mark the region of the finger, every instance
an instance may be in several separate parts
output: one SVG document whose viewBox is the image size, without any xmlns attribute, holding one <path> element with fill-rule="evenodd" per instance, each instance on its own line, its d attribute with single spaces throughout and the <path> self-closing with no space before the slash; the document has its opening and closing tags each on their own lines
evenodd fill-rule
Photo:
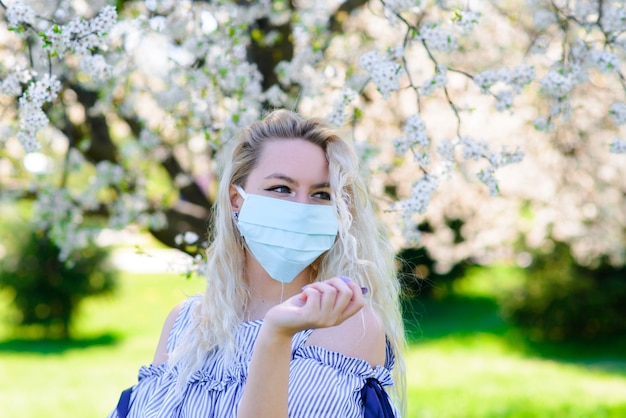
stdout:
<svg viewBox="0 0 626 418">
<path fill-rule="evenodd" d="M 321 305 L 321 299 L 322 293 L 314 286 L 309 285 L 304 287 L 301 294 L 301 298 L 306 306 L 309 308 L 319 309 Z"/>
<path fill-rule="evenodd" d="M 348 277 L 344 276 L 339 276 L 339 278 L 343 281 L 357 294 L 359 293 L 359 289 L 362 295 L 366 295 L 369 291 L 370 290 L 366 287 L 361 287 L 357 285 L 353 280 Z"/>
<path fill-rule="evenodd" d="M 348 278 L 344 276 L 338 277 L 344 282 L 345 286 L 349 288 L 350 300 L 346 304 L 342 313 L 346 316 L 346 318 L 353 315 L 361 309 L 364 305 L 364 293 L 361 287 L 353 281 Z"/>
<path fill-rule="evenodd" d="M 356 291 L 353 283 L 348 280 L 347 282 L 345 278 L 332 278 L 328 283 L 337 289 L 337 294 L 335 304 L 335 309 L 342 313 L 348 305 L 355 297 L 355 292 L 360 292 L 360 288 L 356 285 Z"/>
<path fill-rule="evenodd" d="M 325 281 L 318 284 L 318 288 L 321 294 L 321 299 L 320 310 L 326 315 L 333 313 L 336 309 L 337 298 L 340 293 L 338 289 L 329 282 Z"/>
<path fill-rule="evenodd" d="M 310 313 L 319 319 L 318 324 L 324 323 L 327 326 L 336 325 L 353 315 L 361 309 L 364 304 L 361 288 L 353 282 L 346 278 L 335 277 L 321 282 L 315 282 L 305 286 L 304 290 L 309 292 L 314 290 L 320 293 L 315 296 L 319 297 L 319 310 Z M 312 308 L 313 304 L 309 304 L 309 308 Z"/>
</svg>

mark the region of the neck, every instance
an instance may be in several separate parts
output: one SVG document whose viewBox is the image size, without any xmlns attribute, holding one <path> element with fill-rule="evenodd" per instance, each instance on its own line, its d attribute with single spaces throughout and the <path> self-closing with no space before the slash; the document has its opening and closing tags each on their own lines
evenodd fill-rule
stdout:
<svg viewBox="0 0 626 418">
<path fill-rule="evenodd" d="M 244 275 L 250 291 L 250 297 L 246 309 L 245 316 L 247 320 L 262 319 L 270 308 L 294 296 L 302 291 L 302 287 L 310 282 L 310 267 L 304 270 L 292 281 L 288 283 L 282 283 L 270 277 L 260 264 L 248 253 L 246 258 Z"/>
</svg>

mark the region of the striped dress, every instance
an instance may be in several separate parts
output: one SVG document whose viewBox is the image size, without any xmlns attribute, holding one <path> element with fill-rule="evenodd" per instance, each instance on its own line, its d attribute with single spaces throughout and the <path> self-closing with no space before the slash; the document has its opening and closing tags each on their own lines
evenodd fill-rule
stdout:
<svg viewBox="0 0 626 418">
<path fill-rule="evenodd" d="M 240 361 L 226 364 L 219 354 L 209 355 L 203 367 L 194 373 L 183 391 L 176 391 L 176 368 L 170 369 L 167 364 L 142 366 L 139 371 L 138 382 L 132 389 L 128 418 L 208 418 L 235 418 L 246 380 L 253 347 L 263 321 L 256 320 L 241 324 L 236 335 L 237 342 L 240 349 Z M 363 403 L 360 392 L 368 379 L 373 378 L 378 380 L 382 386 L 390 386 L 394 383 L 390 373 L 394 363 L 394 355 L 388 343 L 385 365 L 372 368 L 366 361 L 330 351 L 318 346 L 305 346 L 312 329 L 298 332 L 293 338 L 289 380 L 288 415 L 292 418 L 314 418 L 363 417 Z M 184 303 L 168 338 L 168 352 L 172 351 L 191 322 L 191 307 L 200 297 L 192 297 Z M 110 413 L 109 418 L 119 418 L 115 410 Z M 400 415 L 395 411 L 395 417 Z"/>
</svg>

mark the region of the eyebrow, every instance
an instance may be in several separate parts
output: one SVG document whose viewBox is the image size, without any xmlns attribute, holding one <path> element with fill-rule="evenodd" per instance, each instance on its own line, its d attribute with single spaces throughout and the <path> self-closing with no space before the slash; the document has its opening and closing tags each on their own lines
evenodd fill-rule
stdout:
<svg viewBox="0 0 626 418">
<path fill-rule="evenodd" d="M 274 173 L 265 177 L 265 179 L 279 179 L 287 182 L 293 185 L 298 186 L 299 184 L 296 180 L 284 174 L 280 173 Z M 311 187 L 315 189 L 322 188 L 330 188 L 330 184 L 327 182 L 322 182 L 324 183 L 315 184 Z"/>
</svg>

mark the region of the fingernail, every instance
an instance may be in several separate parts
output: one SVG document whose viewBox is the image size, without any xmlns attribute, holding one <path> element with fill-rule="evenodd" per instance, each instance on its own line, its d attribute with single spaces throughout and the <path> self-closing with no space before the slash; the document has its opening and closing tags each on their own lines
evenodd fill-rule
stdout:
<svg viewBox="0 0 626 418">
<path fill-rule="evenodd" d="M 369 290 L 368 289 L 367 287 L 361 287 L 362 293 L 363 295 L 367 294 Z"/>
<path fill-rule="evenodd" d="M 340 279 L 347 283 L 351 282 L 352 280 L 346 276 L 339 276 Z"/>
</svg>

